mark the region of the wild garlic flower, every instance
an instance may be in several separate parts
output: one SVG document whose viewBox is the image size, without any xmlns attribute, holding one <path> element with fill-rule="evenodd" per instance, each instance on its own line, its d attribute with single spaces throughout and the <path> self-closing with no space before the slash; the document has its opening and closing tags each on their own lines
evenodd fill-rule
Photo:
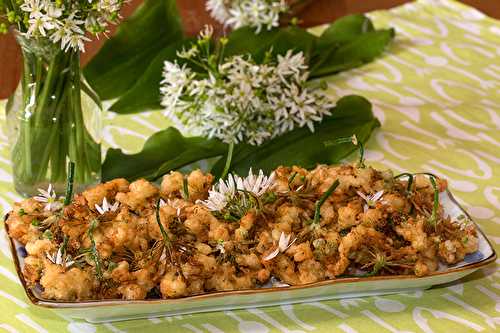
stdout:
<svg viewBox="0 0 500 333">
<path fill-rule="evenodd" d="M 273 171 L 269 177 L 265 176 L 262 170 L 259 170 L 258 176 L 253 174 L 252 168 L 250 168 L 248 176 L 244 178 L 239 177 L 235 177 L 236 179 L 236 185 L 237 189 L 241 190 L 245 190 L 254 194 L 259 197 L 263 195 L 274 183 L 275 179 L 275 174 Z"/>
<path fill-rule="evenodd" d="M 274 258 L 280 253 L 284 253 L 285 252 L 293 245 L 297 238 L 295 238 L 291 241 L 292 234 L 287 235 L 283 232 L 281 232 L 277 248 L 272 252 L 263 258 L 264 261 L 272 260 Z"/>
<path fill-rule="evenodd" d="M 38 190 L 38 191 L 40 195 L 36 196 L 34 196 L 34 199 L 39 202 L 44 203 L 45 205 L 44 209 L 48 211 L 56 211 L 62 208 L 63 204 L 61 200 L 57 198 L 57 196 L 54 190 L 53 189 L 52 184 L 49 184 L 48 188 L 47 190 L 39 189 Z"/>
<path fill-rule="evenodd" d="M 355 192 L 365 201 L 364 208 L 364 212 L 365 212 L 369 209 L 367 208 L 371 208 L 375 207 L 376 203 L 381 199 L 384 193 L 384 190 L 381 190 L 372 195 L 366 195 L 359 191 Z"/>
<path fill-rule="evenodd" d="M 49 261 L 54 264 L 59 265 L 65 268 L 68 268 L 74 264 L 76 262 L 70 257 L 72 256 L 68 255 L 67 256 L 63 254 L 63 247 L 61 246 L 56 253 L 52 254 L 46 253 L 46 256 Z"/>
<path fill-rule="evenodd" d="M 275 27 L 279 26 L 280 15 L 287 12 L 290 9 L 285 0 L 206 0 L 206 7 L 213 18 L 226 26 L 236 29 L 241 27 L 248 26 L 256 28 L 258 34 L 264 27 L 269 30 Z"/>
<path fill-rule="evenodd" d="M 216 184 L 212 188 L 209 192 L 209 196 L 207 200 L 198 200 L 196 204 L 202 204 L 211 211 L 223 211 L 231 200 L 236 196 L 237 190 L 235 178 L 232 174 L 229 174 L 227 181 L 221 180 Z"/>
<path fill-rule="evenodd" d="M 193 45 L 191 49 L 179 51 L 178 56 L 190 62 L 203 66 L 204 72 L 198 74 L 185 64 L 181 65 L 176 62 L 165 61 L 160 91 L 162 96 L 161 104 L 165 107 L 165 115 L 179 127 L 194 135 L 200 135 L 212 138 L 217 138 L 227 143 L 245 142 L 254 145 L 261 145 L 264 141 L 274 138 L 294 129 L 306 126 L 314 132 L 314 122 L 320 122 L 324 116 L 330 115 L 330 110 L 333 106 L 330 100 L 319 91 L 307 87 L 308 69 L 302 52 L 294 53 L 290 50 L 284 55 L 279 55 L 273 60 L 258 64 L 250 57 L 237 55 L 224 59 L 222 55 L 214 56 L 202 56 L 207 53 L 199 43 L 208 43 L 206 37 L 201 37 L 198 44 Z"/>
<path fill-rule="evenodd" d="M 104 197 L 103 201 L 101 205 L 102 206 L 95 204 L 95 209 L 100 213 L 98 214 L 103 215 L 108 212 L 116 212 L 119 207 L 120 203 L 120 202 L 117 201 L 112 205 L 109 204 L 106 197 Z"/>
<path fill-rule="evenodd" d="M 258 176 L 254 175 L 251 169 L 248 176 L 243 178 L 235 175 L 229 174 L 226 181 L 221 180 L 210 189 L 208 199 L 204 201 L 198 199 L 197 203 L 202 205 L 214 212 L 218 212 L 223 214 L 227 213 L 233 217 L 237 218 L 241 218 L 254 204 L 253 200 L 260 197 L 272 188 L 275 180 L 275 176 L 273 172 L 269 177 L 265 176 L 262 170 L 260 170 Z"/>
<path fill-rule="evenodd" d="M 75 1 L 43 0 L 21 0 L 19 16 L 26 16 L 27 29 L 24 33 L 27 38 L 44 39 L 59 45 L 61 50 L 66 51 L 70 50 L 81 51 L 85 51 L 84 42 L 91 40 L 86 35 L 87 32 L 97 36 L 101 33 L 106 33 L 109 23 L 116 23 L 119 17 L 119 12 L 125 0 L 97 0 Z"/>
</svg>

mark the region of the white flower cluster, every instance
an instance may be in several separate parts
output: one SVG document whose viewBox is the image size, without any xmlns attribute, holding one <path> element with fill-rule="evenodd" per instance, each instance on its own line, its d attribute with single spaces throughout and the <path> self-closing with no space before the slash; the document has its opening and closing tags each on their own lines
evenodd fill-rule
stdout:
<svg viewBox="0 0 500 333">
<path fill-rule="evenodd" d="M 218 184 L 214 185 L 210 191 L 208 199 L 204 201 L 199 200 L 197 203 L 205 206 L 211 211 L 223 211 L 230 205 L 235 202 L 240 192 L 244 193 L 247 192 L 253 196 L 260 197 L 268 191 L 274 185 L 275 177 L 274 171 L 269 177 L 265 176 L 262 170 L 260 170 L 258 176 L 253 174 L 252 169 L 250 169 L 247 177 L 243 178 L 229 173 L 227 181 L 220 180 Z M 242 196 L 242 199 L 245 200 L 246 196 Z"/>
<path fill-rule="evenodd" d="M 56 194 L 51 183 L 49 185 L 47 190 L 42 189 L 38 189 L 39 194 L 38 196 L 34 196 L 34 200 L 44 204 L 44 210 L 51 211 L 56 211 L 62 208 L 63 206 L 62 199 L 60 198 L 58 199 Z"/>
<path fill-rule="evenodd" d="M 206 9 L 210 12 L 211 16 L 219 22 L 234 29 L 246 26 L 256 27 L 258 34 L 264 26 L 269 30 L 279 25 L 280 14 L 287 12 L 289 8 L 285 0 L 208 0 L 206 3 Z"/>
<path fill-rule="evenodd" d="M 30 38 L 45 38 L 56 44 L 60 44 L 61 49 L 65 51 L 70 49 L 84 51 L 84 42 L 91 40 L 85 34 L 88 32 L 97 36 L 100 33 L 105 33 L 109 23 L 116 22 L 119 17 L 119 12 L 125 0 L 91 0 L 77 1 L 45 0 L 23 0 L 20 9 L 27 14 L 27 30 L 24 34 Z"/>
<path fill-rule="evenodd" d="M 294 54 L 290 50 L 283 56 L 279 55 L 276 60 L 262 64 L 255 63 L 251 58 L 242 56 L 233 56 L 210 69 L 207 65 L 207 73 L 196 73 L 185 65 L 180 65 L 176 62 L 165 61 L 163 79 L 161 83 L 162 104 L 165 108 L 165 115 L 173 120 L 179 127 L 183 127 L 191 134 L 217 138 L 227 143 L 235 143 L 244 142 L 253 145 L 259 145 L 266 141 L 299 127 L 307 126 L 314 132 L 314 123 L 322 120 L 325 115 L 329 115 L 333 104 L 320 91 L 307 88 L 308 69 L 302 52 Z M 196 56 L 197 48 L 179 53 L 179 57 L 191 58 Z"/>
</svg>

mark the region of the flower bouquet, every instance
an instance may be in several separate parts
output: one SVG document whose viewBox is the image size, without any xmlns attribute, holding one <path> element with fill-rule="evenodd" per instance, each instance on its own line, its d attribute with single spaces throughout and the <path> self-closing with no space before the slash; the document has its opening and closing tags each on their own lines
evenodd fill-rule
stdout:
<svg viewBox="0 0 500 333">
<path fill-rule="evenodd" d="M 14 181 L 17 191 L 25 195 L 33 195 L 38 187 L 46 187 L 48 183 L 53 183 L 57 191 L 61 191 L 67 177 L 66 166 L 69 160 L 77 164 L 75 180 L 79 187 L 99 182 L 101 171 L 100 131 L 101 105 L 98 97 L 86 82 L 80 72 L 80 52 L 83 52 L 90 35 L 98 36 L 106 32 L 108 24 L 117 22 L 123 0 L 90 0 L 80 1 L 58 0 L 1 0 L 0 5 L 0 15 L 6 19 L 1 26 L 2 32 L 7 32 L 7 24 L 11 26 L 21 47 L 23 56 L 23 74 L 18 88 L 7 104 L 7 125 L 12 148 L 12 161 L 14 173 Z"/>
<path fill-rule="evenodd" d="M 280 23 L 284 16 L 291 16 L 302 6 L 310 1 L 307 0 L 297 0 L 293 1 L 277 0 L 206 0 L 206 8 L 214 19 L 225 26 L 233 29 L 237 29 L 243 27 L 251 27 L 256 29 L 256 34 L 264 29 L 271 30 L 272 28 L 279 27 Z"/>
<path fill-rule="evenodd" d="M 246 174 L 250 167 L 268 172 L 280 165 L 300 165 L 311 168 L 318 163 L 335 163 L 354 150 L 351 145 L 329 146 L 324 142 L 340 137 L 355 135 L 361 141 L 366 141 L 374 128 L 380 125 L 372 113 L 370 103 L 360 96 L 349 96 L 337 101 L 330 100 L 325 93 L 328 87 L 324 77 L 370 62 L 382 53 L 395 35 L 392 29 L 375 29 L 370 19 L 362 15 L 347 16 L 331 23 L 319 37 L 295 25 L 274 28 L 277 24 L 263 25 L 258 34 L 255 27 L 240 27 L 219 39 L 209 26 L 196 39 L 184 35 L 174 1 L 162 0 L 147 0 L 130 19 L 122 23 L 115 37 L 111 38 L 85 69 L 88 79 L 102 98 L 113 99 L 110 110 L 119 114 L 130 114 L 159 109 L 175 125 L 156 133 L 147 140 L 142 151 L 129 156 L 118 149 L 109 149 L 103 167 L 103 179 L 122 177 L 132 180 L 139 178 L 154 180 L 173 170 L 198 166 L 201 160 L 218 178 L 229 173 Z M 121 55 L 133 48 L 136 56 L 125 60 Z M 152 42 L 149 35 L 155 35 L 156 40 L 165 42 Z M 263 4 L 259 11 L 266 11 Z"/>
</svg>

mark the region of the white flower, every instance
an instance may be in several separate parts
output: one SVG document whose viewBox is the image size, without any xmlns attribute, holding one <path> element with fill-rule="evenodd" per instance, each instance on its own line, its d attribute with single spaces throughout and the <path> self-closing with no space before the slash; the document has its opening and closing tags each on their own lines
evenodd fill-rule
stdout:
<svg viewBox="0 0 500 333">
<path fill-rule="evenodd" d="M 45 38 L 55 44 L 59 44 L 62 51 L 71 49 L 75 51 L 84 51 L 84 42 L 90 40 L 86 35 L 86 31 L 98 36 L 99 33 L 105 32 L 109 22 L 115 22 L 120 17 L 119 12 L 122 6 L 125 1 L 119 0 L 89 0 L 87 4 L 76 1 L 25 0 L 21 0 L 19 8 L 28 15 L 28 21 L 26 34 L 28 37 Z"/>
<path fill-rule="evenodd" d="M 356 191 L 356 192 L 365 202 L 364 208 L 364 212 L 366 212 L 367 211 L 369 207 L 375 207 L 376 203 L 381 199 L 384 193 L 384 190 L 381 190 L 372 195 L 366 195 L 359 191 Z"/>
<path fill-rule="evenodd" d="M 212 17 L 219 22 L 223 23 L 229 18 L 229 14 L 226 8 L 225 1 L 226 0 L 207 0 L 206 3 L 206 7 L 207 11 L 209 11 Z"/>
<path fill-rule="evenodd" d="M 63 256 L 63 254 L 62 245 L 55 254 L 51 255 L 47 252 L 46 251 L 46 256 L 48 260 L 54 264 L 62 266 L 65 268 L 69 268 L 71 266 L 76 262 L 72 260 L 71 256 Z"/>
<path fill-rule="evenodd" d="M 303 78 L 300 76 L 309 73 L 306 72 L 307 68 L 305 64 L 305 60 L 302 52 L 297 53 L 293 54 L 292 50 L 288 50 L 285 56 L 277 55 L 278 63 L 276 69 L 277 73 L 281 80 L 284 84 L 288 84 L 288 80 L 285 78 L 291 75 L 295 75 L 295 81 L 307 80 L 307 77 Z"/>
<path fill-rule="evenodd" d="M 289 8 L 285 0 L 207 0 L 206 7 L 214 19 L 221 23 L 234 29 L 246 26 L 255 27 L 258 34 L 264 26 L 269 30 L 279 25 L 280 14 L 287 12 Z"/>
<path fill-rule="evenodd" d="M 305 87 L 309 76 L 302 51 L 296 54 L 290 51 L 273 62 L 264 64 L 258 64 L 250 58 L 241 56 L 231 57 L 214 69 L 201 74 L 194 73 L 190 68 L 166 60 L 160 89 L 165 115 L 181 128 L 193 135 L 201 135 L 211 138 L 217 138 L 227 143 L 245 142 L 254 145 L 259 145 L 266 141 L 281 135 L 298 127 L 308 126 L 309 130 L 314 131 L 314 123 L 319 122 L 329 114 L 333 105 L 322 93 Z M 196 63 L 203 63 L 209 61 L 200 54 L 190 51 L 181 51 L 180 56 Z"/>
<path fill-rule="evenodd" d="M 162 95 L 162 99 L 161 103 L 166 109 L 166 115 L 172 117 L 173 117 L 172 111 L 176 106 L 179 111 L 184 103 L 178 99 L 182 96 L 184 90 L 191 82 L 194 77 L 194 75 L 189 68 L 184 65 L 181 67 L 176 63 L 165 61 L 164 65 L 163 78 L 161 85 L 160 91 Z"/>
<path fill-rule="evenodd" d="M 264 262 L 270 260 L 274 258 L 280 253 L 284 253 L 289 248 L 293 245 L 297 238 L 295 238 L 290 242 L 292 236 L 291 234 L 287 235 L 283 232 L 281 232 L 277 248 L 272 252 L 263 258 Z"/>
<path fill-rule="evenodd" d="M 78 50 L 82 52 L 86 51 L 85 50 L 84 43 L 85 41 L 89 41 L 91 40 L 83 35 L 82 35 L 74 33 L 75 34 L 70 35 L 66 40 L 63 38 L 63 44 L 65 40 L 67 45 L 63 46 L 63 50 L 66 51 L 70 49 L 71 48 L 74 50 Z"/>
<path fill-rule="evenodd" d="M 242 178 L 238 177 L 236 178 L 237 184 L 237 189 L 244 190 L 248 191 L 259 197 L 263 195 L 274 183 L 275 177 L 274 171 L 269 177 L 265 176 L 262 170 L 259 170 L 259 176 L 254 175 L 250 167 L 249 174 L 246 178 Z"/>
<path fill-rule="evenodd" d="M 104 197 L 103 201 L 101 206 L 95 204 L 95 209 L 100 213 L 98 214 L 102 215 L 108 212 L 116 212 L 119 207 L 120 203 L 117 201 L 112 205 L 109 204 L 106 197 Z"/>
<path fill-rule="evenodd" d="M 198 56 L 199 49 L 196 47 L 192 47 L 187 50 L 184 47 L 181 51 L 177 51 L 176 55 L 180 58 L 182 58 L 189 59 L 195 57 L 197 54 Z"/>
<path fill-rule="evenodd" d="M 38 196 L 34 196 L 34 199 L 39 202 L 44 203 L 45 203 L 45 205 L 44 209 L 48 211 L 56 211 L 62 208 L 63 206 L 62 202 L 58 199 L 57 198 L 55 191 L 53 189 L 52 184 L 49 184 L 49 185 L 47 190 L 39 189 L 38 190 L 38 191 L 40 195 Z"/>
<path fill-rule="evenodd" d="M 254 175 L 251 168 L 248 175 L 248 176 L 244 178 L 230 174 L 229 173 L 227 181 L 221 180 L 210 189 L 208 199 L 204 201 L 198 199 L 197 203 L 201 204 L 208 208 L 211 211 L 223 211 L 229 203 L 234 199 L 239 191 L 247 191 L 258 197 L 262 196 L 265 193 L 274 185 L 275 176 L 274 171 L 269 177 L 265 176 L 262 170 L 259 170 L 258 176 Z"/>
<path fill-rule="evenodd" d="M 207 200 L 203 201 L 199 200 L 195 203 L 203 205 L 211 211 L 222 211 L 227 205 L 231 199 L 235 196 L 236 192 L 236 183 L 232 174 L 229 174 L 227 181 L 221 180 L 215 185 L 212 188 L 209 192 L 209 196 Z"/>
<path fill-rule="evenodd" d="M 105 12 L 111 12 L 109 13 L 115 12 L 119 12 L 120 9 L 123 1 L 117 0 L 100 0 L 97 5 L 97 9 L 100 11 Z M 90 0 L 88 1 L 91 2 Z"/>
<path fill-rule="evenodd" d="M 45 3 L 40 0 L 25 0 L 23 4 L 20 5 L 20 9 L 30 14 L 30 17 L 35 17 L 41 15 L 42 10 L 44 9 Z"/>
<path fill-rule="evenodd" d="M 47 34 L 46 30 L 50 30 L 54 28 L 54 25 L 52 21 L 49 16 L 43 15 L 39 15 L 28 20 L 29 26 L 27 33 L 28 36 L 32 36 L 38 34 L 44 37 L 48 35 Z"/>
</svg>

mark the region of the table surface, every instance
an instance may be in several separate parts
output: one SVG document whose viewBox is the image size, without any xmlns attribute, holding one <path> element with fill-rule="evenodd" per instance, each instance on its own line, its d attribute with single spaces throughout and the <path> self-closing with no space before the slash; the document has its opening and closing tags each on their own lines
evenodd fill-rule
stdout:
<svg viewBox="0 0 500 333">
<path fill-rule="evenodd" d="M 377 168 L 391 168 L 396 171 L 428 171 L 447 178 L 451 190 L 485 232 L 499 252 L 500 248 L 500 46 L 500 22 L 484 16 L 480 12 L 450 0 L 421 0 L 389 11 L 370 13 L 377 27 L 396 27 L 397 38 L 383 57 L 365 66 L 327 79 L 330 96 L 334 99 L 353 93 L 365 96 L 373 103 L 375 113 L 383 125 L 373 135 L 367 145 L 367 162 Z M 349 299 L 263 309 L 222 312 L 159 319 L 139 320 L 100 325 L 72 321 L 48 310 L 30 306 L 16 277 L 3 231 L 0 227 L 0 331 L 15 332 L 162 332 L 251 332 L 249 328 L 261 328 L 252 332 L 280 332 L 284 333 L 315 332 L 491 332 L 500 330 L 500 273 L 497 266 L 491 266 L 452 284 L 414 293 L 357 299 Z M 104 135 L 106 147 L 123 147 L 129 152 L 137 151 L 152 132 L 166 126 L 167 121 L 159 111 L 130 116 L 118 116 L 108 113 Z M 0 133 L 0 213 L 9 211 L 9 203 L 18 198 L 13 189 L 5 131 Z"/>
<path fill-rule="evenodd" d="M 355 0 L 309 0 L 309 4 L 298 15 L 303 25 L 308 26 L 315 26 L 332 21 L 336 18 L 352 13 L 366 12 L 378 9 L 386 9 L 409 2 L 411 0 L 371 0 L 367 1 Z M 0 99 L 8 97 L 15 89 L 21 73 L 20 51 L 12 35 L 0 35 Z M 205 9 L 205 0 L 177 0 L 178 5 L 182 16 L 185 30 L 189 34 L 195 34 L 206 24 L 218 25 L 210 16 Z M 460 1 L 478 9 L 491 17 L 500 18 L 500 6 L 498 0 L 462 0 Z M 86 63 L 94 56 L 102 45 L 105 39 L 89 42 L 86 47 L 87 51 L 82 56 L 82 63 Z M 144 0 L 129 0 L 122 11 L 123 18 L 129 16 Z M 112 28 L 111 34 L 116 29 Z"/>
</svg>

